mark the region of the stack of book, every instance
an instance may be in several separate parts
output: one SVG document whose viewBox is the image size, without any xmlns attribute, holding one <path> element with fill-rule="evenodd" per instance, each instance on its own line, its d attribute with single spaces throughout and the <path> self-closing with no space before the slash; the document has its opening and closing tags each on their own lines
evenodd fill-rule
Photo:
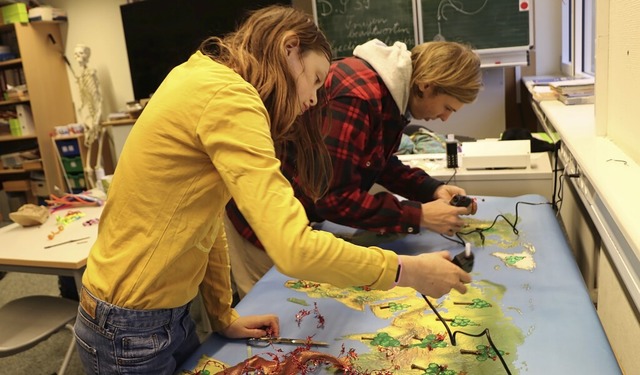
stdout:
<svg viewBox="0 0 640 375">
<path fill-rule="evenodd" d="M 547 100 L 558 100 L 558 94 L 553 90 L 552 90 L 548 84 L 544 85 L 534 85 L 530 91 L 533 99 L 539 102 Z"/>
<path fill-rule="evenodd" d="M 566 80 L 550 83 L 549 85 L 553 91 L 557 93 L 558 100 L 567 105 L 580 104 L 590 104 L 594 103 L 594 78 L 579 78 L 581 79 Z"/>
</svg>

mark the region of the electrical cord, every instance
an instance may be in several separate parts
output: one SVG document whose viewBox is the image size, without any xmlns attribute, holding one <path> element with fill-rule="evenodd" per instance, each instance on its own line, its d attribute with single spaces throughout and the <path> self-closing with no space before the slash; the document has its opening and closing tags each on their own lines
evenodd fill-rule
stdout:
<svg viewBox="0 0 640 375">
<path fill-rule="evenodd" d="M 557 173 L 559 172 L 558 165 L 559 153 L 559 149 L 561 145 L 560 141 L 559 140 L 556 144 L 553 155 L 554 155 L 554 168 L 553 170 L 554 174 L 554 178 L 552 198 L 552 205 L 553 209 L 557 212 L 559 212 L 559 210 L 557 204 L 556 197 L 558 177 Z"/>
<path fill-rule="evenodd" d="M 564 191 L 564 187 L 563 183 L 564 179 L 564 172 L 558 177 L 560 184 L 558 188 L 558 197 L 556 201 L 555 200 L 557 210 L 556 212 L 556 216 L 559 217 L 562 207 Z"/>
<path fill-rule="evenodd" d="M 454 172 L 444 184 L 447 185 L 454 179 L 457 173 L 457 168 L 454 168 Z"/>
<path fill-rule="evenodd" d="M 452 332 L 449 326 L 446 322 L 441 316 L 433 305 L 425 295 L 421 294 L 423 298 L 437 317 L 443 324 L 446 330 L 452 345 L 456 347 L 456 335 L 461 334 L 473 337 L 481 337 L 484 335 L 486 336 L 489 343 L 495 354 L 500 360 L 507 374 L 511 375 L 509 368 L 501 354 L 499 350 L 496 346 L 491 338 L 488 328 L 478 334 L 473 334 L 462 331 L 455 330 L 457 331 Z"/>
<path fill-rule="evenodd" d="M 463 246 L 465 245 L 465 242 L 461 236 L 470 235 L 474 233 L 478 234 L 481 240 L 481 244 L 484 245 L 485 240 L 485 236 L 483 232 L 491 230 L 496 224 L 499 218 L 503 218 L 509 225 L 516 236 L 520 233 L 516 227 L 519 220 L 518 208 L 519 204 L 532 205 L 545 205 L 552 204 L 548 202 L 540 203 L 534 203 L 530 202 L 518 201 L 515 205 L 515 219 L 513 223 L 507 218 L 502 214 L 498 214 L 495 218 L 490 226 L 485 228 L 476 228 L 470 231 L 464 232 L 455 232 L 456 239 L 440 234 L 444 238 L 457 243 Z"/>
<path fill-rule="evenodd" d="M 441 236 L 449 240 L 460 244 L 464 247 L 465 243 L 461 236 L 477 233 L 481 239 L 482 245 L 484 245 L 485 237 L 484 232 L 492 229 L 496 224 L 499 218 L 503 218 L 509 225 L 515 235 L 519 235 L 519 232 L 516 226 L 519 220 L 518 207 L 520 204 L 531 205 L 541 205 L 554 204 L 549 202 L 537 203 L 518 201 L 515 205 L 515 218 L 513 223 L 501 213 L 497 215 L 490 226 L 485 228 L 476 228 L 473 230 L 466 232 L 458 232 L 455 234 L 457 239 L 442 235 Z M 488 329 L 486 329 L 480 333 L 474 334 L 462 331 L 456 331 L 452 332 L 449 326 L 426 296 L 422 295 L 423 298 L 444 326 L 453 346 L 456 346 L 456 335 L 461 334 L 473 337 L 480 337 L 485 335 L 496 355 L 500 360 L 507 374 L 512 375 L 505 361 L 500 352 L 492 340 Z M 562 187 L 558 191 L 561 203 L 562 191 Z M 554 202 L 555 200 L 555 186 L 554 188 Z M 564 175 L 563 173 L 560 177 L 561 180 Z"/>
</svg>

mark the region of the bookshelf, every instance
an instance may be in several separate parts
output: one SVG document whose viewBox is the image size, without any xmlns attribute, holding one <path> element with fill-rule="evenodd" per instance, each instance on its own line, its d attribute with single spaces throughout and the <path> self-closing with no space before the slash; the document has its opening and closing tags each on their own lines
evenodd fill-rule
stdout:
<svg viewBox="0 0 640 375">
<path fill-rule="evenodd" d="M 87 160 L 96 161 L 98 149 L 98 142 L 95 143 L 91 150 L 91 155 L 89 155 L 89 151 L 84 142 L 85 139 L 83 134 L 71 134 L 67 135 L 58 135 L 51 138 L 56 155 L 57 167 L 64 180 L 63 185 L 59 185 L 61 189 L 68 193 L 79 193 L 92 187 L 89 181 L 93 176 L 85 169 Z M 103 145 L 102 166 L 106 174 L 112 174 L 114 170 L 114 165 L 111 154 L 108 150 L 109 140 L 106 136 L 102 138 Z M 92 167 L 96 166 L 92 164 Z"/>
<path fill-rule="evenodd" d="M 37 202 L 37 196 L 45 196 L 56 191 L 54 187 L 63 187 L 64 181 L 59 172 L 56 155 L 51 139 L 55 126 L 64 125 L 75 122 L 75 114 L 67 72 L 67 68 L 63 55 L 62 35 L 59 22 L 42 21 L 23 24 L 19 23 L 0 25 L 0 44 L 8 46 L 13 56 L 6 60 L 0 62 L 0 113 L 2 118 L 18 118 L 18 113 L 26 113 L 31 117 L 24 121 L 20 121 L 22 135 L 13 134 L 10 127 L 0 125 L 0 155 L 14 154 L 29 151 L 36 151 L 40 156 L 40 163 L 33 168 L 11 167 L 4 165 L 0 168 L 0 187 L 7 185 L 17 188 L 12 190 L 3 189 L 3 194 L 14 200 L 19 196 L 26 202 Z M 33 188 L 33 184 L 25 184 L 18 181 L 32 181 L 36 175 L 40 183 L 38 189 Z M 24 90 L 10 90 L 10 86 L 14 86 L 25 85 Z M 17 207 L 10 207 L 9 211 L 13 211 Z M 30 128 L 23 126 L 30 123 Z"/>
</svg>

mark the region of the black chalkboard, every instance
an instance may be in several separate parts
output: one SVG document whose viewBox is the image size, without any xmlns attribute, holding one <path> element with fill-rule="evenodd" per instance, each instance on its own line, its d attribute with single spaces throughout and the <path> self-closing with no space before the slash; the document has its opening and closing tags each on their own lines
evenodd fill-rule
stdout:
<svg viewBox="0 0 640 375">
<path fill-rule="evenodd" d="M 316 22 L 325 33 L 331 43 L 335 57 L 351 56 L 354 47 L 376 37 L 391 46 L 396 41 L 404 42 L 409 49 L 419 43 L 435 40 L 446 40 L 466 43 L 480 54 L 483 67 L 523 65 L 528 64 L 528 52 L 533 43 L 532 15 L 531 0 L 314 0 L 313 9 Z"/>
<path fill-rule="evenodd" d="M 530 1 L 508 0 L 420 0 L 421 9 L 422 41 L 441 40 L 464 42 L 470 45 L 474 50 L 479 50 L 522 47 L 528 49 L 532 43 L 530 32 Z"/>
<path fill-rule="evenodd" d="M 372 39 L 378 39 L 390 45 L 397 41 L 404 42 L 410 50 L 417 42 L 417 28 L 414 13 L 414 0 L 314 0 L 314 16 L 319 27 L 324 31 L 332 45 L 334 57 L 346 57 L 352 55 L 353 50 L 356 46 Z"/>
</svg>

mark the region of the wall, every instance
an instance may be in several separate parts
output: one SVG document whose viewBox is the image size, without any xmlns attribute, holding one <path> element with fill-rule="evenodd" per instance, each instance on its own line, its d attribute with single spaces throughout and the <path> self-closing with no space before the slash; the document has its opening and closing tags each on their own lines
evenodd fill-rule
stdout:
<svg viewBox="0 0 640 375">
<path fill-rule="evenodd" d="M 103 94 L 103 119 L 111 112 L 122 110 L 127 102 L 133 100 L 133 92 L 120 13 L 120 4 L 126 4 L 126 0 L 50 0 L 46 2 L 56 8 L 65 9 L 69 20 L 63 28 L 64 41 L 66 55 L 75 71 L 79 69 L 73 57 L 73 52 L 76 45 L 80 43 L 88 45 L 91 49 L 92 54 L 89 61 L 89 66 L 97 70 Z M 70 72 L 69 72 L 72 94 L 77 108 L 79 101 L 77 86 Z"/>
<path fill-rule="evenodd" d="M 554 75 L 560 73 L 562 40 L 561 42 L 561 34 L 562 18 L 561 20 L 562 1 L 552 0 L 539 0 L 534 2 L 534 43 L 535 55 L 533 63 L 535 66 L 535 75 Z"/>
<path fill-rule="evenodd" d="M 637 146 L 640 135 L 640 128 L 637 124 L 640 117 L 640 109 L 637 91 L 640 86 L 640 40 L 638 32 L 640 25 L 640 3 L 636 0 L 618 0 L 614 1 L 597 2 L 598 16 L 609 14 L 608 19 L 599 21 L 596 40 L 599 44 L 597 48 L 596 75 L 596 84 L 604 86 L 597 93 L 596 100 L 597 127 L 599 135 L 607 136 L 631 158 L 636 163 L 640 163 L 640 150 Z M 601 75 L 607 78 L 605 82 L 600 82 Z"/>
<path fill-rule="evenodd" d="M 48 0 L 49 5 L 66 10 L 69 18 L 65 43 L 67 55 L 76 69 L 72 51 L 77 43 L 88 44 L 92 50 L 90 65 L 97 69 L 103 90 L 104 102 L 103 114 L 123 109 L 127 101 L 134 100 L 119 6 L 127 2 L 123 0 Z M 505 93 L 504 69 L 492 68 L 484 71 L 484 80 L 485 86 L 476 103 L 466 106 L 446 123 L 434 121 L 425 124 L 435 131 L 443 133 L 454 133 L 478 138 L 497 137 L 505 127 L 505 95 L 518 95 L 514 92 Z M 534 61 L 536 69 L 535 74 L 554 74 L 559 70 L 560 56 L 560 2 L 555 0 L 540 0 L 535 3 L 534 10 L 536 51 Z M 307 11 L 311 9 L 311 0 L 294 0 L 294 5 Z M 78 97 L 75 83 L 70 75 L 74 100 Z"/>
</svg>

